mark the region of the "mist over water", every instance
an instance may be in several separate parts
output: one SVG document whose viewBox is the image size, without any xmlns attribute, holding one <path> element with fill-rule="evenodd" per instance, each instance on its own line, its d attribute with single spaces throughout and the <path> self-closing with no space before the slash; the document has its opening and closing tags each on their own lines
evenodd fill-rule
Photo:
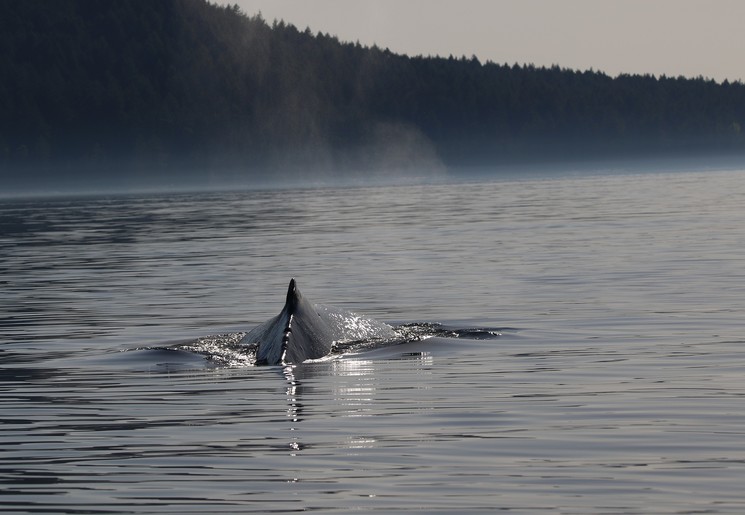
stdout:
<svg viewBox="0 0 745 515">
<path fill-rule="evenodd" d="M 712 155 L 696 153 L 691 154 L 626 156 L 614 158 L 589 155 L 583 160 L 567 154 L 554 162 L 547 156 L 536 155 L 533 159 L 521 158 L 498 165 L 477 162 L 452 166 L 445 163 L 427 139 L 414 128 L 393 124 L 379 124 L 372 139 L 367 144 L 340 152 L 332 152 L 321 147 L 298 153 L 293 151 L 278 157 L 273 165 L 254 169 L 239 165 L 223 165 L 213 168 L 200 168 L 186 163 L 180 166 L 162 168 L 130 167 L 122 163 L 99 167 L 67 163 L 41 168 L 11 168 L 2 170 L 4 184 L 0 194 L 0 199 L 20 199 L 32 197 L 108 196 L 241 191 L 344 188 L 419 185 L 454 185 L 475 182 L 527 180 L 585 176 L 740 170 L 745 164 L 741 156 L 727 153 Z"/>
<path fill-rule="evenodd" d="M 737 513 L 745 509 L 742 395 L 745 291 L 742 263 L 745 187 L 744 171 L 563 175 L 455 183 L 291 188 L 251 191 L 14 199 L 0 201 L 0 404 L 0 484 L 2 512 L 91 513 L 254 513 L 311 510 L 330 512 L 419 512 L 556 511 L 571 513 Z M 182 349 L 199 344 L 222 345 L 280 311 L 289 278 L 295 276 L 306 297 L 396 324 L 435 322 L 459 329 L 498 328 L 493 338 L 439 336 L 391 346 L 357 349 L 320 362 L 288 367 L 255 367 L 243 361 L 225 367 Z"/>
<path fill-rule="evenodd" d="M 376 124 L 369 139 L 364 144 L 339 150 L 327 148 L 320 144 L 290 150 L 272 157 L 269 164 L 252 167 L 229 159 L 214 166 L 200 166 L 185 161 L 159 167 L 148 163 L 138 166 L 115 162 L 100 164 L 62 162 L 43 166 L 10 166 L 0 170 L 3 186 L 0 198 L 89 195 L 117 195 L 139 193 L 199 192 L 271 189 L 298 189 L 340 186 L 348 187 L 450 182 L 458 179 L 459 171 L 447 169 L 429 140 L 415 128 L 400 124 Z"/>
</svg>

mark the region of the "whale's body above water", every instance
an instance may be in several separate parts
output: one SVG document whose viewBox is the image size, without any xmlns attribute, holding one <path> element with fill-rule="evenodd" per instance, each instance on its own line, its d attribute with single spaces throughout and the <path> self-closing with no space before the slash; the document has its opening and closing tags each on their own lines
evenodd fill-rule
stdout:
<svg viewBox="0 0 745 515">
<path fill-rule="evenodd" d="M 319 304 L 312 304 L 301 294 L 293 278 L 288 287 L 285 305 L 279 314 L 251 330 L 241 341 L 242 344 L 258 344 L 256 365 L 265 365 L 297 364 L 309 359 L 322 358 L 330 353 L 334 344 L 354 341 L 395 338 L 397 334 L 391 326 L 379 321 L 347 311 Z"/>
</svg>

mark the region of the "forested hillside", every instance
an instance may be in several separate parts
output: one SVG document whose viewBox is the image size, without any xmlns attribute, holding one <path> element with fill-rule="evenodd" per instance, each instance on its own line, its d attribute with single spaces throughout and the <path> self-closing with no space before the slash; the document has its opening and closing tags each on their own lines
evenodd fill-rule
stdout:
<svg viewBox="0 0 745 515">
<path fill-rule="evenodd" d="M 248 178 L 260 171 L 284 168 L 352 170 L 379 167 L 402 168 L 437 162 L 450 166 L 505 163 L 527 159 L 577 158 L 700 151 L 737 153 L 745 151 L 745 85 L 707 80 L 628 75 L 612 78 L 600 72 L 482 63 L 475 58 L 412 57 L 338 41 L 335 37 L 297 28 L 198 0 L 6 0 L 0 3 L 0 161 L 5 179 L 43 169 L 70 176 L 79 173 L 117 173 L 212 174 L 225 170 Z"/>
</svg>

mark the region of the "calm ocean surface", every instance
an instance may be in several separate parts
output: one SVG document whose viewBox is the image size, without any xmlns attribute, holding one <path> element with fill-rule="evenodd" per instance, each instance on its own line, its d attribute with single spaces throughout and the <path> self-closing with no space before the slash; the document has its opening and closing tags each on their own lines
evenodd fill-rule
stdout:
<svg viewBox="0 0 745 515">
<path fill-rule="evenodd" d="M 493 511 L 587 513 L 742 513 L 745 505 L 745 171 L 567 177 L 443 185 L 0 201 L 0 512 L 111 513 L 393 512 L 452 513 Z M 357 311 L 396 324 L 436 322 L 461 330 L 488 328 L 500 335 L 491 338 L 443 336 L 364 350 L 290 368 L 255 366 L 231 345 L 246 330 L 279 312 L 291 276 L 309 299 Z"/>
</svg>

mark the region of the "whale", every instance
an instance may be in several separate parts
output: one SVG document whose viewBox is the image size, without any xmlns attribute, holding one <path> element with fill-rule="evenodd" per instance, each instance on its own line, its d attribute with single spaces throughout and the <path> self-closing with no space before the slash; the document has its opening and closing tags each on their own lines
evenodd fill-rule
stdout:
<svg viewBox="0 0 745 515">
<path fill-rule="evenodd" d="M 287 365 L 298 364 L 311 359 L 318 359 L 329 355 L 338 344 L 360 341 L 372 341 L 393 339 L 398 336 L 393 327 L 385 323 L 366 316 L 322 304 L 315 304 L 306 299 L 299 290 L 296 280 L 292 278 L 289 283 L 284 306 L 279 314 L 250 330 L 239 343 L 243 345 L 258 345 L 256 353 L 256 365 Z"/>
</svg>

